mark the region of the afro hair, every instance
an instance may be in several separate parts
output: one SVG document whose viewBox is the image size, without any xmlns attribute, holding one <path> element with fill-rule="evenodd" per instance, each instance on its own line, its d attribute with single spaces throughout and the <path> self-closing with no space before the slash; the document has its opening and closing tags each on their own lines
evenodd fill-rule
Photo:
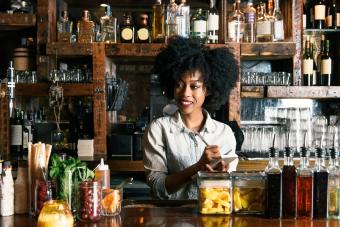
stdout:
<svg viewBox="0 0 340 227">
<path fill-rule="evenodd" d="M 231 90 L 235 86 L 238 76 L 238 66 L 233 54 L 226 48 L 217 48 L 211 49 L 200 44 L 196 41 L 181 37 L 177 37 L 170 41 L 168 46 L 157 55 L 154 66 L 154 73 L 159 75 L 161 88 L 169 99 L 174 99 L 174 82 L 180 80 L 183 75 L 188 72 L 193 72 L 197 70 L 201 72 L 203 81 L 207 89 L 209 95 L 207 96 L 203 106 L 206 109 L 210 112 L 217 110 L 225 103 Z"/>
</svg>

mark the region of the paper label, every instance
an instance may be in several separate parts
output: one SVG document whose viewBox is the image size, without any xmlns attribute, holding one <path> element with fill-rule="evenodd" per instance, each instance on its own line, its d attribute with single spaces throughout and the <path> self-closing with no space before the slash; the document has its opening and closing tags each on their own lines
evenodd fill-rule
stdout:
<svg viewBox="0 0 340 227">
<path fill-rule="evenodd" d="M 331 74 L 332 70 L 332 61 L 329 57 L 328 59 L 322 59 L 321 62 L 321 74 Z"/>
<path fill-rule="evenodd" d="M 208 17 L 208 22 L 207 22 L 208 24 L 207 29 L 208 27 L 208 31 L 213 30 L 218 30 L 219 28 L 219 16 L 215 14 L 209 14 Z"/>
<path fill-rule="evenodd" d="M 10 145 L 22 145 L 22 126 L 20 125 L 11 125 L 11 141 Z"/>
<path fill-rule="evenodd" d="M 202 20 L 198 20 L 194 21 L 194 26 L 193 31 L 195 32 L 202 33 L 206 33 L 207 25 L 206 21 Z"/>
<path fill-rule="evenodd" d="M 309 75 L 313 74 L 313 60 L 311 59 L 304 59 L 303 62 L 303 74 L 307 74 Z"/>
<path fill-rule="evenodd" d="M 315 5 L 314 8 L 314 19 L 317 20 L 325 20 L 326 8 L 326 6 L 324 5 Z"/>
</svg>

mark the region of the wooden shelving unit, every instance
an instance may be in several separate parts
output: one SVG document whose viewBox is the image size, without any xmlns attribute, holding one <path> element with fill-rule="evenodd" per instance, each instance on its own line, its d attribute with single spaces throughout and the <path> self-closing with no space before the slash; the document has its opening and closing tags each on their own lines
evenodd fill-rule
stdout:
<svg viewBox="0 0 340 227">
<path fill-rule="evenodd" d="M 293 58 L 296 52 L 296 46 L 294 42 L 272 42 L 270 43 L 241 43 L 241 59 L 244 60 L 250 60 L 254 59 L 258 60 L 269 59 L 273 60 L 280 59 L 288 59 Z"/>
<path fill-rule="evenodd" d="M 335 99 L 340 98 L 340 86 L 314 86 L 310 87 L 306 86 L 269 86 L 267 92 L 267 97 L 270 98 L 302 98 L 323 99 Z"/>
<path fill-rule="evenodd" d="M 19 30 L 23 29 L 32 28 L 36 26 L 36 15 L 34 14 L 14 14 L 0 13 L 0 30 L 3 31 Z"/>
<path fill-rule="evenodd" d="M 62 57 L 74 57 L 85 56 L 89 56 L 93 54 L 93 43 L 63 43 L 53 42 L 51 43 L 47 43 L 46 48 L 46 54 L 49 55 L 56 55 Z"/>
</svg>

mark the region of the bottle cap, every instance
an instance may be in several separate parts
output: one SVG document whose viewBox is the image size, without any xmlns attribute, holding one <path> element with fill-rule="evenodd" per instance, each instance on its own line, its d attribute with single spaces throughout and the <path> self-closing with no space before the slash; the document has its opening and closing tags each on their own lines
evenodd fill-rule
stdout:
<svg viewBox="0 0 340 227">
<path fill-rule="evenodd" d="M 98 167 L 99 170 L 109 170 L 109 168 L 107 164 L 104 164 L 104 159 L 102 158 L 101 157 L 101 161 L 99 166 Z"/>
</svg>

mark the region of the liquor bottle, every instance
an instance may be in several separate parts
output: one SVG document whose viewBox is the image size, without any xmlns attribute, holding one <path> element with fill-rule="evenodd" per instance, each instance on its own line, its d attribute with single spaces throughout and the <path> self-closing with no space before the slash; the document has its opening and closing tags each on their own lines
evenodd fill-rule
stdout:
<svg viewBox="0 0 340 227">
<path fill-rule="evenodd" d="M 273 17 L 274 13 L 274 0 L 268 0 L 267 10 L 268 8 L 267 13 L 268 17 Z"/>
<path fill-rule="evenodd" d="M 22 149 L 23 149 L 22 138 L 23 131 L 22 127 L 22 123 L 20 115 L 20 111 L 17 109 L 15 109 L 13 113 L 13 116 L 11 116 L 10 121 L 10 136 L 11 134 L 10 141 L 10 147 L 11 155 L 14 157 L 20 155 L 21 155 Z"/>
<path fill-rule="evenodd" d="M 307 27 L 307 8 L 306 7 L 307 3 L 305 2 L 303 2 L 303 29 L 306 29 Z"/>
<path fill-rule="evenodd" d="M 321 68 L 321 56 L 324 55 L 325 39 L 325 35 L 323 34 L 321 35 L 320 48 L 320 52 L 318 53 L 317 60 L 317 84 L 320 85 Z"/>
<path fill-rule="evenodd" d="M 161 0 L 156 0 L 156 1 L 152 8 L 152 38 L 153 42 L 159 42 L 157 43 L 164 42 L 165 42 L 165 27 L 164 22 L 165 24 L 165 19 L 164 15 L 165 13 L 165 9 L 164 4 L 162 4 Z"/>
<path fill-rule="evenodd" d="M 311 86 L 313 83 L 313 59 L 311 54 L 310 43 L 310 38 L 311 37 L 307 36 L 305 44 L 305 49 L 303 59 L 303 85 L 306 86 Z"/>
<path fill-rule="evenodd" d="M 332 1 L 327 7 L 327 12 L 326 23 L 326 27 L 332 29 L 337 29 L 337 15 L 336 0 L 332 0 Z"/>
<path fill-rule="evenodd" d="M 128 12 L 124 14 L 123 18 L 123 22 L 121 26 L 120 27 L 120 42 L 123 43 L 134 43 L 135 31 L 134 25 L 133 24 L 131 12 Z"/>
<path fill-rule="evenodd" d="M 272 30 L 271 21 L 270 21 L 266 12 L 266 5 L 261 0 L 259 4 L 260 6 L 260 11 L 258 11 L 258 13 L 256 21 L 256 41 L 259 42 L 271 42 L 272 40 Z"/>
<path fill-rule="evenodd" d="M 62 42 L 69 43 L 71 42 L 72 31 L 73 27 L 73 22 L 69 20 L 68 13 L 66 10 L 62 12 L 62 16 L 60 18 L 57 22 L 57 38 L 58 42 Z"/>
<path fill-rule="evenodd" d="M 296 185 L 297 171 L 294 165 L 293 160 L 293 155 L 292 151 L 288 141 L 288 146 L 285 148 L 285 152 L 284 163 L 282 170 L 282 217 L 285 218 L 295 218 L 296 216 Z M 289 142 L 289 134 L 288 136 L 288 140 Z"/>
<path fill-rule="evenodd" d="M 191 34 L 191 38 L 194 39 L 198 40 L 201 44 L 206 43 L 207 33 L 207 18 L 205 14 L 201 8 L 199 8 L 192 17 L 191 22 L 191 29 L 192 27 Z"/>
<path fill-rule="evenodd" d="M 22 128 L 23 130 L 22 138 L 23 144 L 23 152 L 27 154 L 28 150 L 28 143 L 31 142 L 32 142 L 32 137 L 30 121 L 28 120 L 27 113 L 26 113 L 23 111 L 21 111 Z"/>
<path fill-rule="evenodd" d="M 253 43 L 255 42 L 256 34 L 255 25 L 256 27 L 256 10 L 253 6 L 253 0 L 249 0 L 247 4 L 247 6 L 244 12 L 245 20 L 244 29 L 243 40 L 244 42 Z"/>
<path fill-rule="evenodd" d="M 110 43 L 117 43 L 117 18 L 113 16 L 112 15 L 111 9 L 110 5 L 107 4 L 106 7 L 106 11 L 105 15 L 100 18 L 100 41 Z"/>
<path fill-rule="evenodd" d="M 167 5 L 166 12 L 166 38 L 168 39 L 178 34 L 178 30 L 177 26 L 176 17 L 178 13 L 178 7 L 174 0 L 170 0 L 169 4 Z"/>
<path fill-rule="evenodd" d="M 93 21 L 90 20 L 89 10 L 84 10 L 83 13 L 82 20 L 78 21 L 77 27 L 78 35 L 78 42 L 81 43 L 91 43 L 95 41 L 95 35 L 94 30 L 95 26 Z"/>
<path fill-rule="evenodd" d="M 210 0 L 210 8 L 208 12 L 207 26 L 208 38 L 207 37 L 208 43 L 218 43 L 218 39 L 219 21 L 219 16 L 218 11 L 215 6 L 216 0 Z"/>
<path fill-rule="evenodd" d="M 282 14 L 280 9 L 280 5 L 279 0 L 275 0 L 273 18 L 273 41 L 283 41 L 284 39 L 284 24 Z"/>
<path fill-rule="evenodd" d="M 321 57 L 321 69 L 320 76 L 319 85 L 324 86 L 331 86 L 332 84 L 332 60 L 329 54 L 329 40 L 325 40 L 325 45 L 324 52 Z"/>
<path fill-rule="evenodd" d="M 178 5 L 176 17 L 177 30 L 177 34 L 180 36 L 187 38 L 189 38 L 190 34 L 190 7 L 186 0 L 181 0 L 179 5 Z"/>
<path fill-rule="evenodd" d="M 313 42 L 314 44 L 313 38 L 311 38 L 310 45 L 311 54 L 313 61 L 313 69 L 312 84 L 310 85 L 315 86 L 317 85 L 318 74 L 319 76 L 318 72 L 317 63 L 317 57 L 315 57 L 314 52 L 318 52 L 317 51 L 314 47 Z"/>
<path fill-rule="evenodd" d="M 235 9 L 232 15 L 229 19 L 228 24 L 228 37 L 229 41 L 234 42 L 242 42 L 243 38 L 244 28 L 244 14 L 241 12 L 240 7 L 240 1 L 242 0 L 235 0 Z"/>
<path fill-rule="evenodd" d="M 316 162 L 315 167 L 313 173 L 314 177 L 313 178 L 313 186 L 314 184 L 313 191 L 313 217 L 316 218 L 327 218 L 327 200 L 328 178 L 328 170 L 324 167 L 323 158 L 323 149 L 319 146 L 316 151 Z"/>
<path fill-rule="evenodd" d="M 271 218 L 280 218 L 281 216 L 281 205 L 282 183 L 282 172 L 279 166 L 278 161 L 278 153 L 274 147 L 275 146 L 270 148 L 269 155 L 269 162 L 265 170 L 265 172 L 267 177 L 266 186 L 266 217 Z M 274 141 L 275 141 L 275 135 L 274 137 Z M 273 143 L 274 146 L 274 142 Z"/>
<path fill-rule="evenodd" d="M 318 29 L 322 29 L 325 28 L 326 5 L 324 0 L 317 0 L 317 1 L 314 6 L 314 28 Z"/>
<path fill-rule="evenodd" d="M 337 152 L 334 146 L 334 139 L 333 141 L 333 146 L 330 150 L 330 160 L 328 168 L 329 175 L 328 182 L 328 218 L 331 218 L 338 219 L 340 215 L 340 208 L 339 210 L 340 202 L 340 193 L 337 193 L 340 191 L 339 178 L 340 171 L 338 167 L 337 166 Z"/>
<path fill-rule="evenodd" d="M 313 171 L 309 166 L 307 150 L 307 146 L 305 146 L 301 148 L 301 152 L 300 165 L 297 171 L 297 218 L 312 218 L 313 206 L 312 204 L 313 200 Z"/>
<path fill-rule="evenodd" d="M 139 18 L 139 20 L 137 24 L 137 29 L 135 34 L 136 36 L 135 41 L 138 43 L 151 43 L 151 30 L 149 24 L 149 20 L 148 14 L 144 12 L 145 13 L 140 13 Z"/>
</svg>

